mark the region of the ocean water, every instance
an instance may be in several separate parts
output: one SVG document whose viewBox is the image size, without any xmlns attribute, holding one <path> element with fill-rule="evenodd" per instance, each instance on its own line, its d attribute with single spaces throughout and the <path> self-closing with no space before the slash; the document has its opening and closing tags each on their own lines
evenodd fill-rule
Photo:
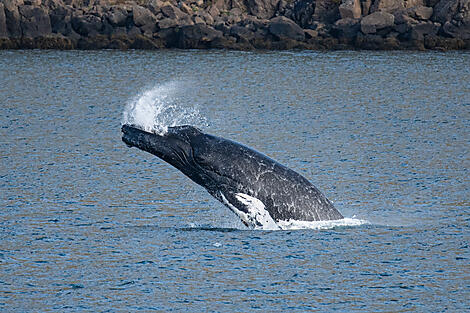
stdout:
<svg viewBox="0 0 470 313">
<path fill-rule="evenodd" d="M 470 53 L 464 52 L 258 52 L 198 51 L 32 51 L 0 51 L 0 312 L 138 311 L 245 312 L 365 311 L 370 312 L 462 312 L 470 310 L 470 131 Z M 241 142 L 264 153 L 304 175 L 318 187 L 350 221 L 362 221 L 288 231 L 249 231 L 230 211 L 178 171 L 150 154 L 126 146 L 121 140 L 120 126 L 123 119 L 135 118 L 122 113 L 140 101 L 147 107 L 138 118 L 160 115 L 157 127 L 191 122 L 207 132 Z"/>
</svg>

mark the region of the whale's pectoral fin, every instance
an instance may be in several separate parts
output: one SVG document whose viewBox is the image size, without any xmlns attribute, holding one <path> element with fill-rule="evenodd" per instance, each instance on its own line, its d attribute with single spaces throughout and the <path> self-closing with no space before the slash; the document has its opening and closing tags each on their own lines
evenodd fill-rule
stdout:
<svg viewBox="0 0 470 313">
<path fill-rule="evenodd" d="M 223 202 L 233 211 L 240 217 L 243 223 L 249 227 L 257 229 L 265 229 L 270 230 L 279 229 L 279 227 L 265 208 L 265 206 L 262 201 L 256 198 L 246 194 L 240 193 L 234 194 L 227 194 L 227 196 L 222 194 Z"/>
</svg>

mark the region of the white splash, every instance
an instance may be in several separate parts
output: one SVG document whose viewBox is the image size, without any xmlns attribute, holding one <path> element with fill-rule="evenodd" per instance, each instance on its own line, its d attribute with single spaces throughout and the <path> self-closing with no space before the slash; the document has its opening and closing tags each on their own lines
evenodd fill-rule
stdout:
<svg viewBox="0 0 470 313">
<path fill-rule="evenodd" d="M 164 84 L 158 85 L 149 90 L 144 91 L 132 99 L 128 102 L 123 113 L 122 124 L 135 125 L 146 131 L 161 134 L 166 133 L 168 127 L 189 124 L 195 126 L 203 126 L 207 125 L 207 121 L 200 113 L 196 106 L 185 106 L 180 103 L 185 100 L 181 93 L 186 93 L 186 89 L 183 83 L 177 82 L 170 82 Z"/>
<path fill-rule="evenodd" d="M 284 221 L 280 221 L 276 224 L 283 230 L 288 230 L 309 229 L 332 229 L 338 227 L 351 227 L 363 225 L 371 223 L 367 220 L 363 220 L 354 218 L 344 218 L 339 220 L 317 221 L 300 221 L 294 220 Z"/>
</svg>

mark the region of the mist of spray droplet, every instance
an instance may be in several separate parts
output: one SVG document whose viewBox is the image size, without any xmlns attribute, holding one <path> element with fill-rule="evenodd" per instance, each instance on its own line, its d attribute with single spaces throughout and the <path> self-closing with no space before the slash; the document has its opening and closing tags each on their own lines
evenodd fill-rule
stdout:
<svg viewBox="0 0 470 313">
<path fill-rule="evenodd" d="M 197 107 L 193 106 L 184 105 L 184 94 L 186 90 L 183 83 L 171 82 L 156 86 L 139 94 L 128 102 L 123 113 L 122 124 L 135 125 L 146 131 L 161 134 L 166 133 L 168 127 L 187 124 L 195 126 L 202 127 L 207 125 L 207 121 L 205 117 L 201 115 Z"/>
</svg>

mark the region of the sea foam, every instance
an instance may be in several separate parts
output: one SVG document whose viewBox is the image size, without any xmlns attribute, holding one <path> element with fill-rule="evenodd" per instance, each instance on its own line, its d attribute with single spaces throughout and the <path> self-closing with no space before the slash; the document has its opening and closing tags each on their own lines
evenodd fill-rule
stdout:
<svg viewBox="0 0 470 313">
<path fill-rule="evenodd" d="M 164 134 L 169 127 L 188 124 L 200 127 L 207 125 L 206 118 L 200 114 L 197 105 L 189 106 L 184 104 L 185 84 L 178 82 L 171 82 L 158 85 L 148 90 L 143 91 L 129 101 L 125 107 L 122 118 L 122 124 L 135 125 L 146 131 L 159 134 Z"/>
<path fill-rule="evenodd" d="M 294 220 L 284 221 L 279 221 L 278 226 L 283 230 L 287 230 L 310 229 L 315 229 L 319 230 L 324 229 L 331 229 L 339 227 L 353 227 L 368 224 L 371 222 L 364 220 L 353 218 L 344 218 L 339 220 L 315 221 L 298 221 Z"/>
</svg>

